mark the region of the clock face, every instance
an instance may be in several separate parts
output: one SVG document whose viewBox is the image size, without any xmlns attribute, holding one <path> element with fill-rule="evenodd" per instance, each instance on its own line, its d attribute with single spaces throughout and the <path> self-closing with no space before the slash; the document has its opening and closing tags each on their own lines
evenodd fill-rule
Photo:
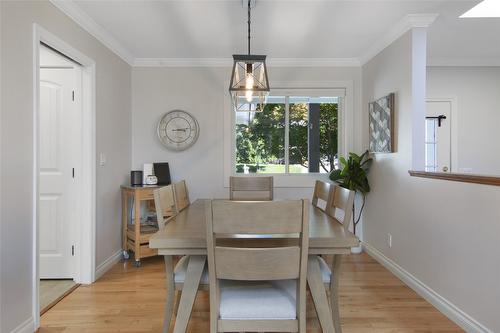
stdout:
<svg viewBox="0 0 500 333">
<path fill-rule="evenodd" d="M 174 111 L 167 112 L 161 119 L 158 124 L 157 130 L 160 141 L 165 147 L 171 150 L 180 151 L 184 150 L 192 146 L 197 140 L 199 133 L 199 126 L 197 120 L 187 112 L 180 110 L 172 110 Z"/>
</svg>

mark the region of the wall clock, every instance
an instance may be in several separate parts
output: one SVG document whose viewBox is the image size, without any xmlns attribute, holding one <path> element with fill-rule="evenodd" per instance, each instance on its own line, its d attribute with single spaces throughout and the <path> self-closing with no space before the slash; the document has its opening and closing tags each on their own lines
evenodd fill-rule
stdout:
<svg viewBox="0 0 500 333">
<path fill-rule="evenodd" d="M 196 119 L 192 115 L 185 111 L 179 110 L 173 110 L 166 113 L 160 120 L 157 127 L 157 132 L 159 140 L 167 149 L 175 151 L 182 151 L 192 146 L 197 141 L 199 134 L 199 125 Z"/>
</svg>

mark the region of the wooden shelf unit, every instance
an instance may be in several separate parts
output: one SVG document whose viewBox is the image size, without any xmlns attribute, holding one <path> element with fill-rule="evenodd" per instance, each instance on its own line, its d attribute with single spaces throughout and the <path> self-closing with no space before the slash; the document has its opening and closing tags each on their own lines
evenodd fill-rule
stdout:
<svg viewBox="0 0 500 333">
<path fill-rule="evenodd" d="M 147 185 L 139 186 L 129 186 L 121 185 L 122 203 L 122 247 L 124 252 L 124 256 L 127 256 L 129 250 L 134 251 L 135 262 L 136 266 L 140 266 L 140 261 L 142 258 L 154 256 L 158 254 L 158 250 L 149 248 L 149 239 L 155 233 L 141 233 L 141 202 L 149 202 L 154 211 L 154 198 L 153 191 L 161 186 L 152 185 L 152 186 Z M 129 219 L 129 204 L 130 200 L 134 206 L 134 210 L 133 225 Z"/>
</svg>

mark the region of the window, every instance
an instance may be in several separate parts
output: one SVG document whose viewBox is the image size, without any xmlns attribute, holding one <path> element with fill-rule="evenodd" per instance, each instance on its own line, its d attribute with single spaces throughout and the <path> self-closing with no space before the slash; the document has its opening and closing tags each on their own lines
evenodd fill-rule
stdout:
<svg viewBox="0 0 500 333">
<path fill-rule="evenodd" d="M 307 173 L 328 173 L 337 166 L 338 146 L 339 106 L 340 97 L 283 96 L 269 96 L 263 112 L 237 112 L 235 120 L 235 149 L 235 173 L 246 173 L 302 174 Z"/>
</svg>

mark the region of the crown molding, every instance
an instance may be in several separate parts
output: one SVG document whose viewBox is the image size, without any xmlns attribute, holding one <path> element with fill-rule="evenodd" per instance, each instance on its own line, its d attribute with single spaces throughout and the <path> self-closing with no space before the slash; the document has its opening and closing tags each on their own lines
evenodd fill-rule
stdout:
<svg viewBox="0 0 500 333">
<path fill-rule="evenodd" d="M 233 62 L 232 58 L 135 58 L 133 65 L 133 67 L 231 67 Z"/>
<path fill-rule="evenodd" d="M 496 67 L 500 66 L 500 57 L 443 57 L 445 58 L 437 57 L 429 57 L 427 63 L 427 67 Z"/>
<path fill-rule="evenodd" d="M 408 31 L 414 28 L 426 28 L 430 26 L 437 18 L 440 14 L 408 14 L 401 20 L 390 30 L 380 39 L 367 50 L 364 55 L 360 57 L 360 64 L 363 65 L 365 64 Z"/>
<path fill-rule="evenodd" d="M 360 62 L 358 58 L 269 58 L 268 63 L 269 67 L 357 67 L 361 66 Z"/>
<path fill-rule="evenodd" d="M 114 53 L 130 65 L 132 66 L 134 62 L 134 56 L 124 47 L 109 33 L 89 16 L 72 0 L 49 0 L 51 3 L 69 17 L 81 27 L 94 37 Z"/>
<path fill-rule="evenodd" d="M 134 67 L 231 67 L 233 64 L 233 58 L 136 58 L 133 64 Z M 269 58 L 266 60 L 268 67 L 360 67 L 360 61 L 356 58 Z"/>
</svg>

